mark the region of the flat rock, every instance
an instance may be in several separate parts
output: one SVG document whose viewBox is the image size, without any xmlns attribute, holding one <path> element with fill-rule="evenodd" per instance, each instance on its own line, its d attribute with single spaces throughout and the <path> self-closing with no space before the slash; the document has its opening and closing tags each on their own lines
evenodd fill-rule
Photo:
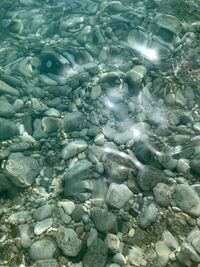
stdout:
<svg viewBox="0 0 200 267">
<path fill-rule="evenodd" d="M 75 131 L 77 131 L 81 129 L 82 127 L 81 128 L 82 123 L 81 123 L 83 119 L 83 114 L 81 112 L 77 111 L 74 112 L 65 114 L 64 117 L 64 129 L 69 132 L 77 130 Z"/>
<path fill-rule="evenodd" d="M 45 219 L 46 218 L 51 217 L 53 209 L 53 206 L 47 203 L 48 204 L 43 205 L 35 210 L 33 214 L 33 218 L 37 221 L 40 221 Z"/>
</svg>

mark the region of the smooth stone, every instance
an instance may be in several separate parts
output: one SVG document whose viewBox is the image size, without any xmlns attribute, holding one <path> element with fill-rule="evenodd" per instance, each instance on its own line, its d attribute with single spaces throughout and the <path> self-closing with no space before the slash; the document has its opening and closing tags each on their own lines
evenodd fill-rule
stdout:
<svg viewBox="0 0 200 267">
<path fill-rule="evenodd" d="M 197 158 L 192 159 L 191 163 L 190 161 L 190 166 L 192 170 L 199 174 L 200 174 L 200 158 L 199 157 Z"/>
<path fill-rule="evenodd" d="M 128 142 L 133 139 L 134 141 L 134 134 L 129 130 L 126 131 L 121 133 L 121 132 L 119 133 L 115 133 L 113 137 L 114 138 L 114 142 L 118 145 L 123 145 L 127 143 Z"/>
<path fill-rule="evenodd" d="M 8 221 L 13 224 L 17 224 L 21 223 L 30 222 L 31 218 L 30 212 L 28 211 L 20 211 L 15 213 L 14 213 L 8 217 Z"/>
<path fill-rule="evenodd" d="M 94 100 L 98 99 L 100 97 L 101 93 L 101 86 L 99 85 L 95 85 L 97 86 L 93 86 L 91 92 L 91 98 Z"/>
<path fill-rule="evenodd" d="M 0 99 L 0 116 L 5 118 L 12 117 L 15 113 L 16 112 L 14 106 L 10 104 L 6 98 L 7 97 L 1 96 Z"/>
<path fill-rule="evenodd" d="M 141 85 L 142 80 L 146 74 L 147 72 L 147 70 L 145 66 L 141 65 L 136 65 L 138 66 L 134 66 L 129 72 L 128 70 L 127 76 L 129 84 L 133 87 L 133 91 L 134 90 L 139 86 Z"/>
<path fill-rule="evenodd" d="M 30 228 L 29 224 L 23 224 L 19 225 L 20 241 L 22 247 L 25 248 L 25 249 L 30 247 L 32 243 L 32 240 L 30 238 Z"/>
<path fill-rule="evenodd" d="M 47 218 L 41 221 L 37 222 L 34 228 L 34 234 L 37 235 L 41 235 L 43 233 L 52 226 L 53 220 L 52 218 Z"/>
<path fill-rule="evenodd" d="M 57 109 L 53 108 L 50 108 L 44 112 L 45 115 L 49 117 L 56 117 L 54 118 L 60 117 L 60 113 Z"/>
<path fill-rule="evenodd" d="M 95 135 L 94 141 L 96 145 L 103 145 L 105 140 L 104 135 L 100 133 L 100 135 L 99 133 L 96 137 Z"/>
<path fill-rule="evenodd" d="M 18 96 L 20 95 L 18 90 L 11 86 L 1 80 L 0 81 L 0 92 L 4 94 L 4 93 L 7 94 L 11 95 Z"/>
<path fill-rule="evenodd" d="M 155 250 L 157 254 L 157 259 L 161 266 L 166 266 L 167 262 L 168 264 L 170 254 L 177 249 L 178 249 L 179 245 L 178 242 L 174 236 L 168 231 L 164 231 L 162 237 L 162 241 L 159 241 L 155 243 Z"/>
<path fill-rule="evenodd" d="M 182 158 L 178 160 L 177 167 L 176 167 L 178 172 L 181 173 L 188 173 L 190 169 L 190 163 L 188 159 L 186 159 Z"/>
<path fill-rule="evenodd" d="M 170 14 L 160 13 L 158 13 L 157 15 L 156 13 L 155 20 L 158 26 L 162 27 L 174 33 L 175 34 L 177 34 L 181 29 L 181 24 L 180 20 L 176 17 Z"/>
<path fill-rule="evenodd" d="M 35 261 L 38 260 L 50 259 L 55 257 L 55 254 L 57 250 L 56 244 L 52 241 L 49 239 L 48 239 L 44 238 L 46 239 L 37 240 L 33 242 L 30 248 L 29 253 L 30 258 Z"/>
<path fill-rule="evenodd" d="M 65 114 L 64 117 L 64 129 L 68 132 L 75 131 L 75 130 L 77 131 L 82 129 L 81 124 L 81 123 L 83 119 L 83 114 L 81 112 L 77 111 L 74 112 Z"/>
<path fill-rule="evenodd" d="M 200 132 L 200 122 L 196 122 L 195 124 L 194 122 L 193 128 L 195 131 Z"/>
<path fill-rule="evenodd" d="M 195 229 L 191 231 L 187 237 L 187 242 L 191 244 L 200 255 L 200 230 Z"/>
<path fill-rule="evenodd" d="M 119 238 L 115 235 L 110 233 L 109 232 L 106 236 L 104 241 L 110 251 L 115 254 L 119 252 L 120 246 L 120 242 Z"/>
<path fill-rule="evenodd" d="M 110 126 L 104 126 L 102 129 L 104 135 L 108 140 L 112 140 L 115 134 L 114 128 L 113 130 Z"/>
<path fill-rule="evenodd" d="M 172 139 L 172 143 L 176 146 L 185 144 L 189 139 L 190 141 L 190 136 L 181 134 L 177 134 L 175 135 L 170 139 Z"/>
<path fill-rule="evenodd" d="M 0 173 L 0 192 L 9 190 L 13 185 L 12 184 L 8 178 L 2 173 Z"/>
<path fill-rule="evenodd" d="M 62 208 L 59 208 L 59 212 L 61 220 L 66 224 L 69 224 L 71 220 L 71 217 L 67 214 L 66 214 Z"/>
<path fill-rule="evenodd" d="M 10 180 L 12 183 L 19 187 L 23 188 L 31 186 L 35 180 L 39 173 L 39 165 L 37 160 L 31 157 L 27 157 L 20 153 L 13 153 L 8 159 L 6 162 L 4 171 L 6 175 Z"/>
<path fill-rule="evenodd" d="M 13 107 L 14 105 L 15 110 L 21 110 L 24 106 L 24 101 L 21 99 L 16 99 L 14 103 L 13 102 Z"/>
<path fill-rule="evenodd" d="M 155 187 L 157 183 L 164 182 L 166 181 L 166 177 L 163 172 L 164 171 L 159 170 L 152 166 L 145 165 L 144 169 L 142 169 L 139 173 L 138 178 L 137 176 L 137 181 L 140 187 L 143 191 L 147 191 L 151 190 Z"/>
<path fill-rule="evenodd" d="M 48 134 L 51 133 L 55 132 L 59 129 L 60 123 L 59 124 L 59 119 L 52 117 L 44 117 L 43 119 L 42 117 L 41 123 L 43 131 L 43 132 Z"/>
<path fill-rule="evenodd" d="M 102 233 L 106 234 L 110 232 L 111 233 L 117 233 L 118 227 L 117 223 L 117 219 L 115 215 L 111 212 L 107 212 L 101 209 L 101 208 L 96 207 L 92 209 L 91 212 L 92 221 L 93 221 L 97 229 L 100 233 Z"/>
<path fill-rule="evenodd" d="M 117 121 L 123 121 L 127 119 L 128 117 L 128 105 L 121 103 L 119 104 L 115 104 L 113 108 L 112 109 L 114 116 Z"/>
<path fill-rule="evenodd" d="M 172 192 L 172 189 L 167 185 L 163 183 L 158 183 L 153 189 L 153 193 L 155 201 L 159 206 L 164 207 L 168 207 L 170 203 L 170 196 Z"/>
<path fill-rule="evenodd" d="M 69 215 L 71 215 L 73 212 L 76 206 L 74 203 L 74 202 L 66 200 L 66 202 L 64 199 L 63 201 L 59 201 L 58 203 L 58 207 L 62 207 L 63 208 L 65 213 Z"/>
<path fill-rule="evenodd" d="M 142 260 L 143 262 L 144 255 L 142 249 L 138 248 L 140 247 L 134 246 L 133 248 L 133 246 L 128 249 L 127 258 L 128 263 L 134 266 L 134 265 L 138 267 L 141 266 Z"/>
<path fill-rule="evenodd" d="M 118 254 L 115 254 L 112 260 L 113 262 L 120 265 L 121 266 L 123 266 L 127 264 L 127 260 L 126 259 L 121 253 L 116 253 Z"/>
<path fill-rule="evenodd" d="M 47 204 L 41 206 L 35 210 L 33 214 L 33 218 L 37 221 L 41 221 L 47 218 L 51 217 L 53 209 L 53 206 L 52 205 L 47 203 Z"/>
<path fill-rule="evenodd" d="M 76 222 L 80 222 L 82 219 L 85 213 L 85 212 L 82 205 L 81 204 L 77 204 L 72 214 L 72 219 Z"/>
<path fill-rule="evenodd" d="M 92 164 L 90 161 L 86 160 L 81 160 L 72 167 L 65 172 L 64 175 L 64 181 L 63 192 L 64 196 L 68 197 L 72 196 L 80 199 L 83 195 L 84 197 L 85 192 L 92 192 L 93 188 L 91 181 L 88 180 L 92 168 Z M 90 193 L 88 197 L 90 197 L 92 193 Z"/>
<path fill-rule="evenodd" d="M 77 155 L 82 152 L 86 149 L 88 145 L 87 144 L 84 140 L 77 140 L 73 141 L 66 145 L 63 149 L 61 153 L 62 158 L 66 160 L 67 160 Z"/>
<path fill-rule="evenodd" d="M 155 222 L 158 216 L 158 209 L 155 205 L 154 203 L 151 203 L 146 209 L 142 211 L 141 215 L 139 217 L 139 226 L 143 229 L 145 229 Z"/>
<path fill-rule="evenodd" d="M 200 263 L 200 256 L 193 247 L 192 245 L 186 242 L 183 242 L 181 245 L 181 250 L 179 254 L 178 253 L 177 257 L 179 261 L 180 262 L 187 266 L 192 266 L 192 264 L 193 262 L 198 263 Z"/>
<path fill-rule="evenodd" d="M 172 195 L 175 202 L 182 211 L 186 213 L 195 217 L 199 217 L 200 215 L 200 199 L 198 195 L 194 189 L 188 185 L 178 185 L 180 184 L 176 185 L 176 186 L 174 194 Z"/>
<path fill-rule="evenodd" d="M 13 122 L 9 120 L 2 118 L 0 118 L 0 140 L 5 140 L 14 136 L 18 134 L 19 133 L 18 130 L 17 125 Z"/>
<path fill-rule="evenodd" d="M 47 259 L 43 260 L 39 260 L 35 261 L 35 266 L 40 267 L 60 267 L 60 266 L 56 259 Z M 22 267 L 24 266 L 19 266 Z"/>
<path fill-rule="evenodd" d="M 133 194 L 125 184 L 121 184 L 111 183 L 109 187 L 107 192 L 106 199 L 107 203 L 112 207 L 119 209 L 123 207 L 127 201 L 128 202 L 133 196 Z"/>
<path fill-rule="evenodd" d="M 105 244 L 101 239 L 97 238 L 95 239 L 94 239 L 90 246 L 87 249 L 85 254 L 83 258 L 83 267 L 104 267 L 106 263 L 107 259 L 107 254 L 108 250 Z"/>
<path fill-rule="evenodd" d="M 79 253 L 81 249 L 82 243 L 81 241 L 74 230 L 69 228 L 65 228 L 60 226 L 57 231 L 56 239 L 58 246 L 62 251 L 65 256 L 76 257 Z"/>
</svg>

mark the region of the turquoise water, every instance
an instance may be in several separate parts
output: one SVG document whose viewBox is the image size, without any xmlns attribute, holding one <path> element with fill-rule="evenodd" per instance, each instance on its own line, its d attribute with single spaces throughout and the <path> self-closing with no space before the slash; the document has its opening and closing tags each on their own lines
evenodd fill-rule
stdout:
<svg viewBox="0 0 200 267">
<path fill-rule="evenodd" d="M 200 14 L 198 1 L 174 0 L 135 1 L 127 0 L 116 1 L 84 0 L 65 1 L 47 0 L 24 0 L 10 1 L 2 0 L 0 4 L 0 201 L 0 266 L 23 267 L 67 266 L 72 267 L 138 267 L 142 266 L 153 267 L 200 267 L 200 189 L 199 185 L 200 163 L 200 112 L 199 103 L 200 89 L 199 85 L 200 77 Z"/>
</svg>

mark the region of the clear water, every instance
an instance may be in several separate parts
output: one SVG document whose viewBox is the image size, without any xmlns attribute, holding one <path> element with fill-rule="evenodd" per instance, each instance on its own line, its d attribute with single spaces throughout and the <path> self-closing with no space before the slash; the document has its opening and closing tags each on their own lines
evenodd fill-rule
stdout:
<svg viewBox="0 0 200 267">
<path fill-rule="evenodd" d="M 11 1 L 2 0 L 0 5 L 0 179 L 1 209 L 0 266 L 69 266 L 80 267 L 155 266 L 199 266 L 200 222 L 199 166 L 200 162 L 199 147 L 200 119 L 199 99 L 200 93 L 200 22 L 199 1 L 173 0 L 136 1 L 128 0 L 115 1 L 85 0 L 63 1 L 49 0 L 23 0 Z M 75 230 L 78 240 L 71 246 L 74 253 L 66 252 L 61 243 L 60 237 L 63 233 L 59 230 L 61 226 Z M 48 216 L 50 223 L 41 234 L 37 222 L 45 220 L 34 217 L 34 212 L 46 203 L 52 205 L 53 210 Z M 46 251 L 40 255 L 40 248 L 36 250 L 33 243 L 46 238 L 56 246 L 56 252 L 51 255 Z M 108 236 L 111 232 L 121 245 L 117 249 L 109 247 Z M 70 201 L 77 211 L 68 214 L 62 203 Z M 29 215 L 20 218 L 12 216 L 19 211 L 27 211 Z M 76 246 L 77 242 L 82 242 L 80 251 Z M 124 259 L 116 260 L 117 252 Z M 28 231 L 24 233 L 22 224 Z"/>
</svg>

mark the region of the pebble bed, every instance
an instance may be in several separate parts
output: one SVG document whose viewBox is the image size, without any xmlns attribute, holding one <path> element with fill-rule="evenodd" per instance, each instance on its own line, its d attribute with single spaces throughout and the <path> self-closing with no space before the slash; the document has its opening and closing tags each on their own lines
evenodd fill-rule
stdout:
<svg viewBox="0 0 200 267">
<path fill-rule="evenodd" d="M 5 0 L 0 2 L 0 219 L 0 267 L 195 267 L 200 267 L 200 80 L 200 5 L 198 1 L 174 0 L 134 0 L 73 0 L 15 0 Z"/>
</svg>

